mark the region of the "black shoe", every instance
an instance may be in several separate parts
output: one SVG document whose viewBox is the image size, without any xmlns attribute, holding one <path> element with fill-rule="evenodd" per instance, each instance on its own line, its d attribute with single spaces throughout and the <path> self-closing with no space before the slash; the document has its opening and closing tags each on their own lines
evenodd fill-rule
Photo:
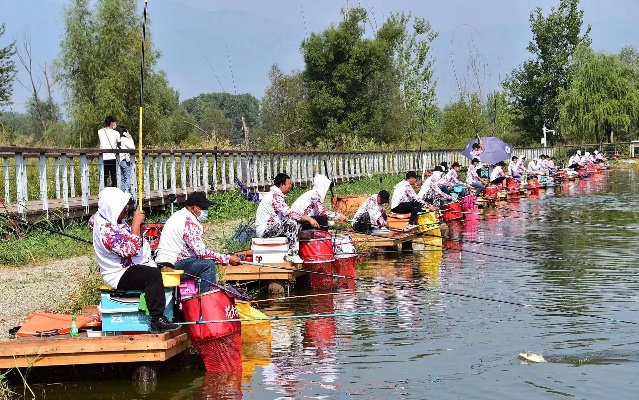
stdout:
<svg viewBox="0 0 639 400">
<path fill-rule="evenodd" d="M 158 333 L 173 330 L 179 328 L 179 325 L 171 323 L 168 320 L 165 316 L 161 316 L 158 321 L 154 322 L 151 323 L 151 332 L 154 333 Z"/>
</svg>

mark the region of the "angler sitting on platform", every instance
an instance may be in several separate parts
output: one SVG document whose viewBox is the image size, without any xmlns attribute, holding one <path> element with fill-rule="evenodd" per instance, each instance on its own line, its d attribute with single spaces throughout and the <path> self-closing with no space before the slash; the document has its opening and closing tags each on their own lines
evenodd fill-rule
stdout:
<svg viewBox="0 0 639 400">
<path fill-rule="evenodd" d="M 379 229 L 387 226 L 386 217 L 383 208 L 384 204 L 388 204 L 390 196 L 389 192 L 385 190 L 381 190 L 378 194 L 374 194 L 361 204 L 354 216 L 352 225 L 354 230 L 361 233 L 369 233 L 374 229 Z"/>
<path fill-rule="evenodd" d="M 459 195 L 460 197 L 464 197 L 466 194 L 466 187 L 465 183 L 460 180 L 458 174 L 461 170 L 461 166 L 458 162 L 454 162 L 451 166 L 451 168 L 446 174 L 442 180 L 440 180 L 440 186 L 446 186 L 453 190 L 457 185 L 458 191 L 460 188 Z"/>
<path fill-rule="evenodd" d="M 408 171 L 405 176 L 405 179 L 398 183 L 394 188 L 391 203 L 391 211 L 395 213 L 410 213 L 409 225 L 414 225 L 417 219 L 417 215 L 423 208 L 428 206 L 422 199 L 418 197 L 413 187 L 417 180 L 417 175 L 415 171 Z"/>
<path fill-rule="evenodd" d="M 100 192 L 98 202 L 98 211 L 89 219 L 89 226 L 93 233 L 93 244 L 96 260 L 100 268 L 100 272 L 105 283 L 112 288 L 120 290 L 139 290 L 143 291 L 151 318 L 151 332 L 161 332 L 178 328 L 178 325 L 170 323 L 163 314 L 165 309 L 165 297 L 161 272 L 151 258 L 151 252 L 148 243 L 142 239 L 141 230 L 141 225 L 145 217 L 144 211 L 140 209 L 136 210 L 130 226 L 126 223 L 125 218 L 132 200 L 130 195 L 115 187 L 106 187 Z"/>
<path fill-rule="evenodd" d="M 581 162 L 581 152 L 579 149 L 575 154 L 570 157 L 568 164 L 568 168 L 571 169 L 575 170 L 579 169 L 583 167 L 583 165 Z"/>
<path fill-rule="evenodd" d="M 505 180 L 508 176 L 505 173 L 503 169 L 507 166 L 506 165 L 503 161 L 501 161 L 494 165 L 494 166 L 490 176 L 490 183 L 499 185 L 500 184 L 504 185 L 503 184 Z"/>
<path fill-rule="evenodd" d="M 476 196 L 479 196 L 483 191 L 487 185 L 487 184 L 479 175 L 477 171 L 480 163 L 479 159 L 473 158 L 471 165 L 468 167 L 466 179 L 466 184 L 476 189 Z"/>
<path fill-rule="evenodd" d="M 339 219 L 344 221 L 348 218 L 340 213 L 329 210 L 324 206 L 324 200 L 328 191 L 333 183 L 324 175 L 319 174 L 314 177 L 312 189 L 303 194 L 292 204 L 291 209 L 295 213 L 308 216 L 314 219 L 321 227 L 326 228 L 328 225 L 328 218 Z M 310 224 L 304 223 L 302 226 L 302 230 L 311 228 Z"/>
<path fill-rule="evenodd" d="M 237 256 L 217 253 L 207 249 L 202 239 L 204 230 L 201 224 L 208 216 L 208 209 L 211 204 L 204 192 L 193 192 L 188 197 L 184 208 L 174 213 L 164 224 L 157 251 L 156 261 L 157 265 L 165 265 L 184 272 L 192 277 L 201 278 L 199 289 L 201 294 L 210 291 L 210 284 L 217 282 L 216 264 L 240 265 L 240 260 Z"/>
<path fill-rule="evenodd" d="M 289 252 L 286 258 L 290 261 L 298 263 L 303 262 L 299 255 L 299 240 L 300 222 L 306 222 L 315 228 L 319 227 L 317 221 L 309 216 L 303 215 L 290 209 L 286 203 L 286 194 L 290 192 L 292 185 L 290 176 L 284 173 L 278 173 L 275 177 L 273 186 L 271 186 L 270 190 L 261 200 L 256 213 L 256 233 L 259 238 L 282 237 L 288 237 Z"/>
<path fill-rule="evenodd" d="M 508 165 L 508 174 L 512 176 L 515 179 L 519 181 L 521 178 L 521 174 L 519 174 L 519 170 L 520 166 L 517 156 L 512 156 L 510 161 Z"/>
<path fill-rule="evenodd" d="M 438 164 L 434 169 L 431 175 L 423 183 L 417 196 L 425 202 L 425 203 L 433 205 L 438 212 L 440 201 L 443 200 L 454 201 L 453 196 L 442 191 L 439 183 L 444 175 L 442 166 Z"/>
</svg>

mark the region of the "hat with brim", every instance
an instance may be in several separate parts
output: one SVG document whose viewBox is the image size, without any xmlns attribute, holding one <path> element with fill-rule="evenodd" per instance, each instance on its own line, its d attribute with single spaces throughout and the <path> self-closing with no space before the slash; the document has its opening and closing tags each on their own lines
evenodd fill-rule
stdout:
<svg viewBox="0 0 639 400">
<path fill-rule="evenodd" d="M 211 203 L 204 192 L 192 192 L 188 197 L 186 201 L 186 206 L 196 206 L 202 210 L 206 210 L 210 207 Z"/>
</svg>

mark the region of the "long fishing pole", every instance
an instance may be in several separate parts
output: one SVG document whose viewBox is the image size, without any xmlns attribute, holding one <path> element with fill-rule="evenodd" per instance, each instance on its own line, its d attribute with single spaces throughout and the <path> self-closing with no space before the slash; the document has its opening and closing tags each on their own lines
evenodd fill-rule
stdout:
<svg viewBox="0 0 639 400">
<path fill-rule="evenodd" d="M 639 325 L 639 322 L 623 320 L 612 318 L 594 315 L 577 311 L 567 310 L 556 307 L 550 307 L 541 305 L 529 304 L 518 302 L 493 298 L 459 293 L 426 287 L 425 289 L 430 292 L 466 298 L 470 299 L 481 300 L 530 308 L 553 312 L 557 312 L 572 315 L 592 318 L 612 322 Z M 303 269 L 291 268 L 252 262 L 242 262 L 242 264 L 255 265 L 267 268 L 271 268 L 308 273 L 339 278 L 346 279 L 391 287 L 402 290 L 406 287 L 410 287 L 422 289 L 422 284 L 418 282 L 413 282 L 409 284 L 395 283 L 384 280 L 378 280 L 346 276 L 332 273 L 328 273 Z"/>
<path fill-rule="evenodd" d="M 143 13 L 142 36 L 141 51 L 140 74 L 139 114 L 139 127 L 138 154 L 137 167 L 138 183 L 138 209 L 142 211 L 143 173 L 143 154 L 142 150 L 143 146 L 143 109 L 144 75 L 145 51 L 146 32 L 147 10 L 148 0 L 145 0 Z"/>
<path fill-rule="evenodd" d="M 368 311 L 360 312 L 338 313 L 324 313 L 299 315 L 283 316 L 275 316 L 259 317 L 243 319 L 236 318 L 236 319 L 209 320 L 182 322 L 176 322 L 175 325 L 196 325 L 212 323 L 237 322 L 260 321 L 274 321 L 296 319 L 310 319 L 334 317 L 351 317 L 377 315 L 394 315 L 399 314 L 400 309 L 399 306 L 391 310 Z"/>
</svg>

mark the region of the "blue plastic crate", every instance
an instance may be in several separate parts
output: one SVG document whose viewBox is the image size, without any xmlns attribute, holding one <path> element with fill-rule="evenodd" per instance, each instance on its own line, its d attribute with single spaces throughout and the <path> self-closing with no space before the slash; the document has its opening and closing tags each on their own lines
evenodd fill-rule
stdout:
<svg viewBox="0 0 639 400">
<path fill-rule="evenodd" d="M 127 331 L 146 332 L 150 331 L 150 317 L 138 310 L 141 291 L 127 291 L 123 293 L 114 291 L 101 290 L 101 304 L 98 306 L 102 316 L 102 331 L 123 332 Z M 173 320 L 174 299 L 173 292 L 173 288 L 165 288 L 165 309 L 164 314 L 169 320 Z"/>
</svg>

